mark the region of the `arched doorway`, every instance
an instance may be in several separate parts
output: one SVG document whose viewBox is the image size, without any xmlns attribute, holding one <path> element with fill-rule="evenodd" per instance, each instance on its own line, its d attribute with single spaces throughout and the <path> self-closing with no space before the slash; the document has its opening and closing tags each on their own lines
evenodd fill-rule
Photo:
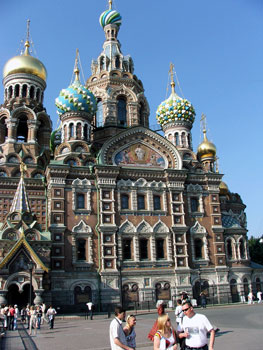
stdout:
<svg viewBox="0 0 263 350">
<path fill-rule="evenodd" d="M 231 279 L 230 284 L 230 293 L 231 291 L 232 302 L 239 302 L 239 296 L 237 286 L 237 281 L 235 279 Z"/>
<path fill-rule="evenodd" d="M 7 300 L 8 305 L 12 305 L 17 304 L 19 308 L 20 308 L 29 304 L 30 292 L 30 284 L 25 284 L 23 287 L 22 291 L 23 292 L 19 291 L 19 288 L 17 284 L 12 284 L 8 287 Z M 32 286 L 32 304 L 35 297 L 34 291 Z"/>
</svg>

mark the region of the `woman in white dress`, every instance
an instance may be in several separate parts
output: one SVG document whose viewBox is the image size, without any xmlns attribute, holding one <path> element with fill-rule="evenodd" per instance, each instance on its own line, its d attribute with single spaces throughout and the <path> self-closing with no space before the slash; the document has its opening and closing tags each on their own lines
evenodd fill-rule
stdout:
<svg viewBox="0 0 263 350">
<path fill-rule="evenodd" d="M 166 349 L 173 350 L 177 350 L 177 342 L 176 333 L 173 328 L 171 324 L 171 321 L 168 314 L 164 314 L 164 315 L 158 317 L 158 321 L 157 326 L 158 330 L 155 335 L 154 338 L 154 350 L 162 350 Z"/>
</svg>

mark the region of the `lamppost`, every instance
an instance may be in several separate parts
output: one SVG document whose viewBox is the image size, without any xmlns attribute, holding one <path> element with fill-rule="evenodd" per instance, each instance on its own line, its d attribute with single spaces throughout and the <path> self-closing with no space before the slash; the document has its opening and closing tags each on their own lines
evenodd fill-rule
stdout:
<svg viewBox="0 0 263 350">
<path fill-rule="evenodd" d="M 119 273 L 119 282 L 120 298 L 120 304 L 122 308 L 123 306 L 123 302 L 122 287 L 122 263 L 119 259 L 117 262 L 117 265 Z"/>
<path fill-rule="evenodd" d="M 31 307 L 32 304 L 32 272 L 34 267 L 34 263 L 31 261 L 30 262 L 29 260 L 28 267 L 30 274 L 30 284 L 29 299 L 29 303 Z"/>
</svg>

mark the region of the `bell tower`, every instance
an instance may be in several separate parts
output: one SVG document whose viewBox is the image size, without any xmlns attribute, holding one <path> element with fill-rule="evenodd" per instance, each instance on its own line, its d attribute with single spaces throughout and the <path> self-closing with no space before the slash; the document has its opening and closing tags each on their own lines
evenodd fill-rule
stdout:
<svg viewBox="0 0 263 350">
<path fill-rule="evenodd" d="M 111 1 L 109 1 L 109 9 L 102 13 L 100 17 L 100 22 L 105 34 L 105 41 L 103 45 L 103 50 L 97 59 L 92 61 L 91 69 L 92 73 L 91 77 L 87 80 L 87 86 L 97 99 L 97 111 L 94 120 L 95 131 L 94 134 L 94 141 L 101 144 L 108 138 L 116 134 L 126 128 L 141 125 L 147 127 L 149 126 L 149 106 L 144 94 L 144 89 L 141 81 L 134 74 L 134 66 L 133 61 L 130 55 L 124 55 L 121 51 L 121 45 L 118 39 L 118 34 L 121 24 L 121 16 L 117 11 L 112 9 Z"/>
</svg>

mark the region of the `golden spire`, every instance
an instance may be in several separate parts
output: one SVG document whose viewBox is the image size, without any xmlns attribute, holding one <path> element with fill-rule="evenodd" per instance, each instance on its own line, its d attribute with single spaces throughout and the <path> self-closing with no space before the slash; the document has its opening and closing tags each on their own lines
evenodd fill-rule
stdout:
<svg viewBox="0 0 263 350">
<path fill-rule="evenodd" d="M 109 0 L 109 10 L 113 9 L 112 8 L 112 0 Z"/>
<path fill-rule="evenodd" d="M 27 35 L 25 43 L 24 47 L 25 46 L 24 56 L 25 54 L 26 56 L 29 55 L 29 50 L 30 44 L 29 40 L 30 34 L 30 21 L 28 18 L 27 23 Z"/>
<path fill-rule="evenodd" d="M 172 63 L 170 63 L 170 67 L 169 71 L 171 79 L 171 86 L 172 92 L 173 94 L 175 93 L 175 89 L 174 74 L 174 64 Z"/>
<path fill-rule="evenodd" d="M 79 70 L 78 65 L 79 51 L 80 50 L 76 49 L 76 54 L 75 63 L 74 70 L 75 78 L 75 82 L 78 81 L 79 81 Z"/>
</svg>

